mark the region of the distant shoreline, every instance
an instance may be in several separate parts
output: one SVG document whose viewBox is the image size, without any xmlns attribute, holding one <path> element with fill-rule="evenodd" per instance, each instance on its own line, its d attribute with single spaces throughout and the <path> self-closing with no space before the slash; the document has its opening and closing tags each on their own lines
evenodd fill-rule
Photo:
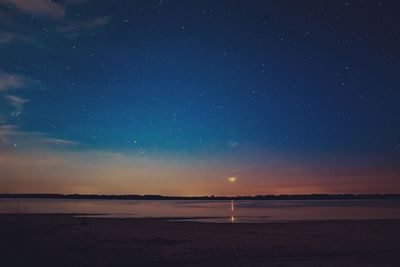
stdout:
<svg viewBox="0 0 400 267">
<path fill-rule="evenodd" d="M 313 194 L 291 195 L 267 195 L 245 196 L 173 196 L 151 195 L 108 195 L 86 194 L 0 194 L 0 199 L 15 198 L 51 199 L 93 199 L 116 200 L 233 200 L 306 200 L 376 200 L 381 199 L 383 200 L 400 199 L 400 194 Z"/>
</svg>

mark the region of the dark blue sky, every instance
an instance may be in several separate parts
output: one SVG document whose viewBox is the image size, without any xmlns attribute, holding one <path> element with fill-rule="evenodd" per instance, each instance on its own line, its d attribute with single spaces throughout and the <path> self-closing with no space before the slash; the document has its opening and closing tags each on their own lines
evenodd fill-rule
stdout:
<svg viewBox="0 0 400 267">
<path fill-rule="evenodd" d="M 304 159 L 314 162 L 324 159 L 327 165 L 338 159 L 359 161 L 398 173 L 396 165 L 400 163 L 400 60 L 400 25 L 397 1 L 116 1 L 97 1 L 83 0 L 47 1 L 0 0 L 0 118 L 3 138 L 2 149 L 9 151 L 18 147 L 18 142 L 31 147 L 38 137 L 58 140 L 61 144 L 74 143 L 67 151 L 101 151 L 131 154 L 155 154 L 184 153 L 188 155 L 226 155 L 245 160 L 251 155 L 278 155 L 300 161 Z M 262 166 L 265 158 L 261 156 L 256 158 Z"/>
</svg>

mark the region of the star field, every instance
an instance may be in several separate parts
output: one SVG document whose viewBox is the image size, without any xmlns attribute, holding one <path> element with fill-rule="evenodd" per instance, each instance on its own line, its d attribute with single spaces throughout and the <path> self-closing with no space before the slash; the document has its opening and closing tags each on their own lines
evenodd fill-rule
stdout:
<svg viewBox="0 0 400 267">
<path fill-rule="evenodd" d="M 119 154 L 149 163 L 162 162 L 170 166 L 200 166 L 204 159 L 215 159 L 225 170 L 215 171 L 218 166 L 202 167 L 212 181 L 232 176 L 251 176 L 246 192 L 252 193 L 257 183 L 263 191 L 282 192 L 315 190 L 326 192 L 371 192 L 377 183 L 379 191 L 400 189 L 399 172 L 400 139 L 399 76 L 400 36 L 399 17 L 395 11 L 400 6 L 394 1 L 278 1 L 101 1 L 81 0 L 47 1 L 0 0 L 0 150 L 14 155 L 63 153 L 85 155 Z M 200 177 L 195 189 L 185 190 L 191 171 L 180 173 L 177 182 L 184 189 L 167 191 L 182 194 L 208 193 L 209 189 L 200 189 L 203 182 Z M 131 174 L 133 185 L 148 176 L 163 181 L 163 175 L 147 169 L 138 174 Z M 122 180 L 109 167 L 109 182 Z M 10 178 L 3 184 L 11 184 L 15 175 L 11 166 L 7 172 Z M 54 176 L 70 177 L 69 172 Z M 348 182 L 348 188 L 335 185 Z M 98 190 L 108 192 L 105 186 Z"/>
</svg>

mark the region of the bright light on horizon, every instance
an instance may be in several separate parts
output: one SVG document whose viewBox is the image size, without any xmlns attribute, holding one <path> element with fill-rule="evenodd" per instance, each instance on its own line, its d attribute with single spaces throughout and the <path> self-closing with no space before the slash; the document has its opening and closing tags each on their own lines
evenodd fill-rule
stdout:
<svg viewBox="0 0 400 267">
<path fill-rule="evenodd" d="M 236 177 L 232 177 L 234 176 L 230 177 L 229 176 L 228 181 L 231 183 L 237 182 L 235 181 L 237 180 Z"/>
</svg>

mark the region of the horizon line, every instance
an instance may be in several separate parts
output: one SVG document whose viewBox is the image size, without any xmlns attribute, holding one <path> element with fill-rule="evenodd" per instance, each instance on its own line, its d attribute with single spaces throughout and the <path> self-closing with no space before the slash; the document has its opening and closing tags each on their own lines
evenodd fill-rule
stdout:
<svg viewBox="0 0 400 267">
<path fill-rule="evenodd" d="M 142 195 L 138 194 L 85 194 L 73 193 L 69 194 L 49 193 L 0 193 L 0 198 L 21 198 L 62 199 L 104 199 L 149 200 L 164 200 L 205 199 L 224 200 L 228 199 L 247 200 L 271 200 L 275 199 L 282 200 L 307 200 L 318 199 L 322 200 L 347 199 L 400 199 L 400 193 L 375 193 L 363 194 L 349 193 L 327 194 L 314 193 L 312 194 L 287 194 L 245 195 L 228 196 L 220 195 L 209 195 L 187 196 L 168 195 L 150 194 L 146 194 Z"/>
</svg>

